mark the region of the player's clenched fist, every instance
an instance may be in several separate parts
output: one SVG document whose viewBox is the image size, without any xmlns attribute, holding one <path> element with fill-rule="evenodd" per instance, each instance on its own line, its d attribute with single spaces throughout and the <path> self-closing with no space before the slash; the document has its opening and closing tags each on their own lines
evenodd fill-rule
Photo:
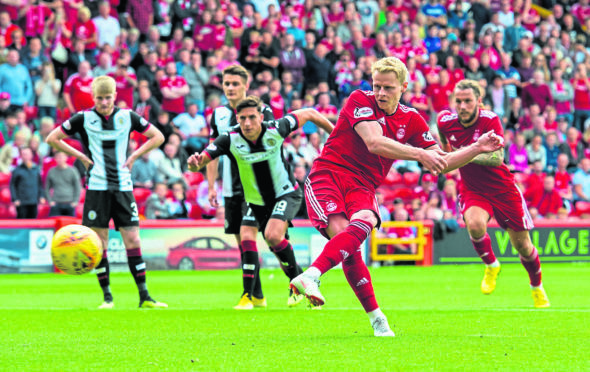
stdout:
<svg viewBox="0 0 590 372">
<path fill-rule="evenodd" d="M 209 159 L 208 158 L 205 154 L 201 153 L 195 153 L 188 158 L 187 162 L 189 171 L 193 172 L 197 172 L 198 171 L 205 165 L 205 159 Z"/>
<path fill-rule="evenodd" d="M 492 152 L 497 150 L 503 147 L 504 143 L 503 138 L 497 135 L 493 131 L 489 131 L 480 137 L 477 141 L 477 143 L 483 152 Z"/>
<path fill-rule="evenodd" d="M 448 166 L 447 161 L 442 157 L 447 154 L 439 149 L 433 150 L 423 150 L 419 160 L 427 170 L 428 170 L 433 174 L 437 175 L 442 172 Z"/>
</svg>

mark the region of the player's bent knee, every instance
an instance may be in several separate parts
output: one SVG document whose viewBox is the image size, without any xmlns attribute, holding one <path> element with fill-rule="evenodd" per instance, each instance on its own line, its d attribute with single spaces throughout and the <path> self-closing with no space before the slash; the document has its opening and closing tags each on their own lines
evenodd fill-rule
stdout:
<svg viewBox="0 0 590 372">
<path fill-rule="evenodd" d="M 282 232 L 277 232 L 273 231 L 271 232 L 266 232 L 265 235 L 265 239 L 268 243 L 271 246 L 275 246 L 282 242 L 285 236 Z"/>
<path fill-rule="evenodd" d="M 472 221 L 468 223 L 467 222 L 467 227 L 469 234 L 472 238 L 478 239 L 482 237 L 486 234 L 487 228 L 487 224 L 483 221 Z"/>
<path fill-rule="evenodd" d="M 370 210 L 362 210 L 355 213 L 351 216 L 351 221 L 354 220 L 362 220 L 372 225 L 372 226 L 376 226 L 378 222 L 378 220 L 374 212 Z"/>
</svg>

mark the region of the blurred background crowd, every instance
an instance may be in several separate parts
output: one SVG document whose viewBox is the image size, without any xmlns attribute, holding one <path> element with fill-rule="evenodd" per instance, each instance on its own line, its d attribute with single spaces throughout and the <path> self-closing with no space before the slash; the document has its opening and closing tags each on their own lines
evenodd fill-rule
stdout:
<svg viewBox="0 0 590 372">
<path fill-rule="evenodd" d="M 276 118 L 301 107 L 314 107 L 334 122 L 349 94 L 356 89 L 371 90 L 371 63 L 385 56 L 397 56 L 409 66 L 409 86 L 401 101 L 422 113 L 436 135 L 436 114 L 443 109 L 454 109 L 450 95 L 456 82 L 464 78 L 478 80 L 484 89 L 484 106 L 500 116 L 505 129 L 505 162 L 514 173 L 534 219 L 590 219 L 590 1 L 472 0 L 362 0 L 354 1 L 294 0 L 288 1 L 268 0 L 235 1 L 219 0 L 0 0 L 0 218 L 13 218 L 27 208 L 26 215 L 80 215 L 84 198 L 84 170 L 66 155 L 54 154 L 44 140 L 50 131 L 76 112 L 93 107 L 90 84 L 96 76 L 109 75 L 116 79 L 119 108 L 132 108 L 164 132 L 166 143 L 134 164 L 133 178 L 140 214 L 146 218 L 223 218 L 223 207 L 212 208 L 207 201 L 207 182 L 202 173 L 186 173 L 186 157 L 208 144 L 209 122 L 213 109 L 226 103 L 221 85 L 221 70 L 233 64 L 242 64 L 253 74 L 248 93 L 260 96 L 271 108 Z M 457 171 L 438 177 L 423 172 L 418 162 L 396 161 L 378 195 L 383 220 L 435 220 L 451 231 L 460 217 L 457 197 L 461 178 Z M 284 153 L 301 185 L 328 136 L 309 122 L 286 141 Z M 141 135 L 132 136 L 130 151 L 144 140 Z M 298 216 L 306 219 L 304 206 Z"/>
</svg>

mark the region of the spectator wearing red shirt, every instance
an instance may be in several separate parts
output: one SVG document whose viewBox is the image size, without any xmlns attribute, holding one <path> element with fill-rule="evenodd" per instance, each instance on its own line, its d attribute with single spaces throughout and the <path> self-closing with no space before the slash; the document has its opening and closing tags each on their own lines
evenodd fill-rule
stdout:
<svg viewBox="0 0 590 372">
<path fill-rule="evenodd" d="M 568 170 L 575 171 L 579 163 L 584 157 L 584 146 L 580 138 L 579 131 L 574 127 L 567 128 L 566 141 L 560 145 L 560 151 L 568 156 L 569 162 L 568 166 Z"/>
<path fill-rule="evenodd" d="M 543 188 L 528 189 L 525 195 L 525 199 L 529 208 L 536 208 L 541 216 L 548 218 L 555 218 L 557 214 L 558 209 L 562 207 L 563 203 L 562 199 L 559 193 L 555 188 L 555 178 L 551 175 L 547 175 L 543 181 Z"/>
<path fill-rule="evenodd" d="M 78 16 L 73 26 L 73 37 L 79 40 L 84 41 L 85 45 L 85 51 L 86 57 L 89 61 L 92 58 L 97 47 L 98 37 L 98 32 L 94 23 L 91 19 L 91 14 L 90 10 L 86 7 L 81 7 L 78 12 Z"/>
<path fill-rule="evenodd" d="M 446 71 L 448 72 L 449 76 L 449 80 L 453 87 L 456 83 L 465 78 L 463 70 L 455 65 L 457 62 L 456 59 L 453 55 L 448 55 L 445 60 Z"/>
<path fill-rule="evenodd" d="M 13 32 L 20 29 L 16 24 L 11 23 L 11 19 L 9 14 L 6 10 L 0 13 L 0 36 L 3 36 L 5 39 L 5 44 L 7 47 L 13 45 Z"/>
<path fill-rule="evenodd" d="M 333 123 L 335 123 L 338 117 L 338 110 L 336 106 L 330 104 L 330 97 L 329 93 L 325 92 L 319 94 L 318 99 L 318 103 L 315 108 L 319 113 L 323 115 L 329 120 Z"/>
<path fill-rule="evenodd" d="M 175 62 L 169 62 L 166 66 L 165 72 L 166 72 L 165 76 L 160 81 L 160 89 L 163 95 L 162 106 L 162 110 L 166 111 L 172 114 L 179 114 L 185 112 L 185 96 L 189 95 L 190 89 L 186 81 L 182 76 L 178 76 Z"/>
<path fill-rule="evenodd" d="M 425 92 L 429 99 L 429 105 L 433 112 L 437 113 L 441 111 L 449 108 L 449 99 L 453 92 L 454 86 L 449 80 L 449 73 L 445 70 L 440 70 L 438 77 L 433 75 L 433 83 L 428 86 L 425 90 Z"/>
<path fill-rule="evenodd" d="M 574 120 L 573 124 L 578 130 L 583 131 L 584 122 L 590 117 L 590 79 L 587 75 L 587 67 L 581 62 L 576 68 L 574 77 L 571 81 L 574 91 L 573 103 L 574 107 Z"/>
<path fill-rule="evenodd" d="M 557 168 L 554 175 L 555 189 L 560 193 L 561 199 L 572 204 L 573 200 L 572 178 L 567 169 L 569 163 L 569 159 L 567 155 L 562 153 L 558 155 L 557 160 Z"/>
<path fill-rule="evenodd" d="M 116 84 L 117 100 L 117 104 L 122 101 L 125 102 L 127 108 L 134 108 L 134 101 L 133 99 L 134 91 L 138 84 L 136 75 L 132 72 L 128 71 L 129 67 L 126 63 L 125 58 L 119 58 L 117 61 L 116 70 L 108 74 L 110 76 L 114 78 Z"/>
<path fill-rule="evenodd" d="M 408 96 L 407 100 L 410 106 L 416 109 L 427 123 L 430 119 L 430 114 L 429 97 L 423 93 L 421 84 L 418 80 L 412 84 L 412 92 Z"/>
<path fill-rule="evenodd" d="M 78 66 L 78 72 L 71 75 L 66 82 L 64 88 L 63 97 L 69 111 L 73 114 L 77 112 L 92 108 L 94 105 L 91 86 L 93 79 L 90 73 L 91 68 L 89 61 L 83 61 Z"/>
<path fill-rule="evenodd" d="M 25 4 L 26 13 L 25 14 L 25 34 L 26 38 L 39 37 L 43 36 L 45 29 L 46 24 L 50 24 L 53 20 L 55 16 L 51 9 L 43 3 L 33 4 Z"/>
<path fill-rule="evenodd" d="M 436 53 L 431 53 L 428 57 L 428 64 L 422 67 L 422 72 L 426 80 L 428 85 L 433 84 L 438 82 L 439 75 L 443 68 L 438 64 L 438 59 Z"/>
<path fill-rule="evenodd" d="M 430 173 L 425 173 L 422 177 L 421 184 L 414 189 L 414 198 L 421 200 L 423 204 L 427 203 L 430 197 L 431 192 L 436 190 L 437 177 Z"/>
<path fill-rule="evenodd" d="M 549 87 L 546 83 L 543 71 L 536 70 L 533 74 L 533 82 L 525 86 L 522 90 L 521 96 L 524 109 L 529 108 L 533 103 L 537 103 L 542 113 L 544 112 L 546 107 L 550 105 L 553 106 L 553 98 Z"/>
</svg>

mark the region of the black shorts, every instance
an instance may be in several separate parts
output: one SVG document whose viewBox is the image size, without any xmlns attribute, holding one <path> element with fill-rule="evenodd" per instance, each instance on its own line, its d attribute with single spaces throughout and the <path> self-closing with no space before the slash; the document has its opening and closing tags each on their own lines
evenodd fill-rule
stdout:
<svg viewBox="0 0 590 372">
<path fill-rule="evenodd" d="M 282 196 L 276 199 L 275 203 L 267 206 L 262 206 L 251 204 L 248 205 L 248 210 L 242 221 L 242 225 L 246 226 L 257 227 L 260 231 L 264 232 L 269 219 L 273 218 L 289 222 L 289 226 L 293 226 L 290 222 L 295 216 L 301 205 L 303 198 L 302 188 L 300 188 L 290 193 Z"/>
<path fill-rule="evenodd" d="M 89 227 L 104 228 L 108 228 L 111 217 L 117 230 L 121 227 L 139 226 L 139 216 L 137 204 L 131 191 L 106 191 L 88 190 L 86 196 L 84 204 L 82 224 Z"/>
<path fill-rule="evenodd" d="M 247 205 L 243 195 L 236 195 L 238 196 L 226 197 L 224 198 L 225 210 L 225 221 L 224 226 L 226 234 L 233 234 L 235 235 L 240 234 L 240 227 L 242 223 L 242 217 L 246 214 L 247 210 Z"/>
</svg>

